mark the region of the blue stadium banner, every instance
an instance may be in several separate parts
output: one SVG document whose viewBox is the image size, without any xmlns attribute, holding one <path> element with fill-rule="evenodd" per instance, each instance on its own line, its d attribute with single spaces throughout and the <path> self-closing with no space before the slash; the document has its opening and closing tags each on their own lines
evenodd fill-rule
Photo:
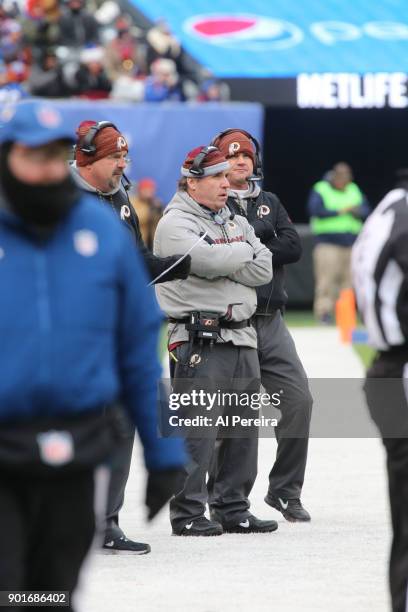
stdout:
<svg viewBox="0 0 408 612">
<path fill-rule="evenodd" d="M 129 0 L 152 21 L 165 17 L 174 32 L 181 41 L 187 52 L 216 75 L 223 78 L 294 78 L 301 74 L 318 73 L 339 73 L 361 75 L 368 73 L 408 73 L 408 0 L 303 0 L 299 1 L 281 0 L 218 0 L 213 4 L 199 0 L 162 0 L 155 2 L 148 0 Z"/>
</svg>

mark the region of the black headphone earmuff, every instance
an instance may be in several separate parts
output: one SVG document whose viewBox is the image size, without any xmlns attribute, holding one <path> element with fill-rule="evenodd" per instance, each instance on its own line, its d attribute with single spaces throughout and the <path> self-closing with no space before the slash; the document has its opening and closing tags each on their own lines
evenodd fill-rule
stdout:
<svg viewBox="0 0 408 612">
<path fill-rule="evenodd" d="M 255 149 L 254 164 L 254 170 L 252 180 L 261 180 L 264 178 L 262 168 L 262 157 L 261 148 L 259 143 L 257 139 L 245 130 L 238 128 L 230 128 L 225 130 L 218 133 L 212 140 L 210 144 L 217 147 L 217 144 L 222 137 L 232 133 L 237 132 L 244 134 L 254 145 Z"/>
<path fill-rule="evenodd" d="M 204 174 L 204 170 L 201 166 L 206 156 L 210 153 L 219 149 L 213 145 L 208 145 L 201 149 L 201 150 L 195 157 L 189 170 L 190 173 L 198 177 L 202 176 Z"/>
<path fill-rule="evenodd" d="M 101 121 L 90 127 L 90 128 L 83 138 L 81 138 L 77 146 L 80 151 L 87 155 L 95 155 L 96 151 L 96 145 L 94 144 L 94 140 L 97 134 L 103 129 L 107 127 L 112 127 L 117 130 L 117 128 L 112 122 L 106 121 Z"/>
</svg>

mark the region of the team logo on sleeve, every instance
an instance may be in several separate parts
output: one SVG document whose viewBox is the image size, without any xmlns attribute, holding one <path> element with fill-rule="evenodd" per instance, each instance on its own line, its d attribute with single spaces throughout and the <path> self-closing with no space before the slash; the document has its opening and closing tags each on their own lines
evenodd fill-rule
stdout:
<svg viewBox="0 0 408 612">
<path fill-rule="evenodd" d="M 257 211 L 257 216 L 260 218 L 262 218 L 270 213 L 270 208 L 266 205 L 260 205 Z"/>
<path fill-rule="evenodd" d="M 81 255 L 85 257 L 90 257 L 96 254 L 98 250 L 98 238 L 96 234 L 92 231 L 83 229 L 75 232 L 73 237 L 74 245 L 75 250 Z"/>
<path fill-rule="evenodd" d="M 123 205 L 120 210 L 120 217 L 122 221 L 124 221 L 130 218 L 131 214 L 131 213 L 130 209 L 128 205 Z"/>
</svg>

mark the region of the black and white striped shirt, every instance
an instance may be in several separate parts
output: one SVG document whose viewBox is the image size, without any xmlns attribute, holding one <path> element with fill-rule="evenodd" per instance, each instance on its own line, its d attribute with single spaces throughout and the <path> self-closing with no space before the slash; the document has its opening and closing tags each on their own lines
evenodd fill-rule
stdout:
<svg viewBox="0 0 408 612">
<path fill-rule="evenodd" d="M 369 343 L 379 350 L 388 350 L 393 347 L 408 344 L 408 191 L 401 189 L 394 189 L 386 195 L 365 223 L 359 236 L 352 249 L 352 276 L 359 309 L 368 332 Z"/>
</svg>

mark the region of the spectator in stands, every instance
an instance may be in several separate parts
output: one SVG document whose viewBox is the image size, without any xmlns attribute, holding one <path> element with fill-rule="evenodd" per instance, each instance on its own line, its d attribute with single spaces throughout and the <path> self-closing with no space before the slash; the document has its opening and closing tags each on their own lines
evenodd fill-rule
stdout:
<svg viewBox="0 0 408 612">
<path fill-rule="evenodd" d="M 60 36 L 59 22 L 60 16 L 60 10 L 57 0 L 49 0 L 47 3 L 42 0 L 28 0 L 26 8 L 26 13 L 22 21 L 23 34 L 25 43 L 30 46 L 34 59 L 38 61 L 42 61 L 44 52 L 49 48 L 57 44 Z"/>
<path fill-rule="evenodd" d="M 157 58 L 165 58 L 173 60 L 176 64 L 177 70 L 181 75 L 183 73 L 182 58 L 182 48 L 178 40 L 172 33 L 166 21 L 164 20 L 159 20 L 147 33 L 146 38 L 147 46 L 147 63 L 149 68 Z"/>
<path fill-rule="evenodd" d="M 108 74 L 112 81 L 123 75 L 133 77 L 140 75 L 143 72 L 144 66 L 142 55 L 139 43 L 132 30 L 130 19 L 121 16 L 116 21 L 115 26 L 117 34 L 115 38 L 109 42 L 106 48 L 106 63 Z"/>
<path fill-rule="evenodd" d="M 151 66 L 151 73 L 145 82 L 145 101 L 153 102 L 174 101 L 184 101 L 185 97 L 175 63 L 172 59 L 156 59 Z"/>
<path fill-rule="evenodd" d="M 82 97 L 93 99 L 101 99 L 108 98 L 112 88 L 112 84 L 106 72 L 104 65 L 105 52 L 101 46 L 82 50 L 81 57 L 81 64 L 76 74 L 76 78 L 77 88 L 76 93 Z"/>
<path fill-rule="evenodd" d="M 227 84 L 220 82 L 217 78 L 211 77 L 206 79 L 201 83 L 197 101 L 202 102 L 219 102 L 229 100 L 229 90 Z"/>
<path fill-rule="evenodd" d="M 100 41 L 99 38 L 99 24 L 91 13 L 86 10 L 84 0 L 68 0 L 65 8 L 62 13 L 59 23 L 60 31 L 60 44 L 69 47 L 84 47 L 88 45 L 98 45 Z"/>
<path fill-rule="evenodd" d="M 22 30 L 20 25 L 16 19 L 10 17 L 8 13 L 2 4 L 0 4 L 0 58 L 10 57 L 18 54 L 22 46 Z"/>
<path fill-rule="evenodd" d="M 314 305 L 314 312 L 317 320 L 324 324 L 332 321 L 334 309 L 340 290 L 351 287 L 350 266 L 351 248 L 362 226 L 362 222 L 369 214 L 369 206 L 365 197 L 359 188 L 353 181 L 352 170 L 348 164 L 341 162 L 336 164 L 324 179 L 315 184 L 309 197 L 308 210 L 311 217 L 311 225 L 312 231 L 316 238 L 316 245 L 314 249 L 315 296 Z"/>
<path fill-rule="evenodd" d="M 72 92 L 65 79 L 63 69 L 55 53 L 52 49 L 47 49 L 41 56 L 39 63 L 33 64 L 28 84 L 29 89 L 32 95 L 53 98 L 60 98 L 70 96 Z"/>
<path fill-rule="evenodd" d="M 14 104 L 28 95 L 22 84 L 16 82 L 12 83 L 7 82 L 7 77 L 6 73 L 4 69 L 4 65 L 0 63 L 0 105 L 5 104 Z"/>
<path fill-rule="evenodd" d="M 30 70 L 28 64 L 24 61 L 24 57 L 20 55 L 12 55 L 8 57 L 5 57 L 3 61 L 4 63 L 4 77 L 4 84 L 8 84 L 15 83 L 21 84 L 25 82 L 29 76 Z"/>
<path fill-rule="evenodd" d="M 156 196 L 157 184 L 152 178 L 143 178 L 138 183 L 136 193 L 130 197 L 131 203 L 139 219 L 141 233 L 144 243 L 149 250 L 153 250 L 153 240 L 156 227 L 163 213 L 163 204 Z"/>
</svg>

